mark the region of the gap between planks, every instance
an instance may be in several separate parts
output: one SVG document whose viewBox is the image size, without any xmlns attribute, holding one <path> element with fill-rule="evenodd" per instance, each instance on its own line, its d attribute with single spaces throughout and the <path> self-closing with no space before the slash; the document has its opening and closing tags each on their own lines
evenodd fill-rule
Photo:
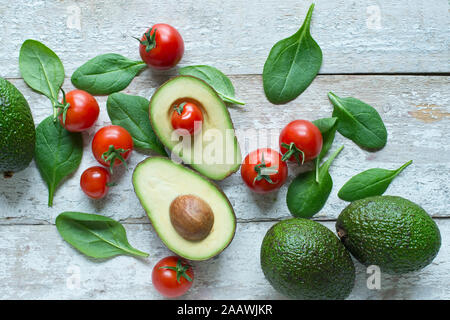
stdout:
<svg viewBox="0 0 450 320">
<path fill-rule="evenodd" d="M 388 73 L 384 72 L 378 73 L 322 73 L 318 72 L 317 76 L 417 76 L 424 77 L 428 76 L 433 77 L 439 76 L 446 77 L 450 76 L 450 72 L 404 72 L 394 73 L 396 72 Z M 242 76 L 243 77 L 258 76 L 262 76 L 262 74 L 254 73 L 244 74 L 238 73 L 234 74 L 232 73 L 228 73 L 227 76 L 236 77 Z M 166 72 L 168 73 L 162 72 L 156 76 L 170 76 L 170 77 L 179 75 L 178 73 Z M 5 80 L 23 80 L 23 77 L 6 77 Z M 65 76 L 65 79 L 71 79 L 71 76 Z M 139 73 L 138 75 L 135 77 L 139 77 Z"/>
<path fill-rule="evenodd" d="M 55 225 L 54 223 L 50 223 L 46 221 L 41 221 L 41 220 L 33 222 L 23 223 L 25 222 L 13 223 L 1 223 L 1 221 L 10 220 L 6 218 L 2 218 L 4 219 L 0 219 L 0 227 L 11 226 L 40 226 Z M 261 219 L 237 219 L 236 222 L 242 224 L 255 223 L 276 222 L 284 220 L 293 217 L 291 216 L 285 216 L 285 217 Z M 136 219 L 116 220 L 124 225 L 140 225 L 138 224 L 146 225 L 152 223 L 146 218 L 142 218 L 140 219 Z M 326 218 L 318 218 L 316 219 L 310 219 L 318 222 L 334 222 L 338 219 Z M 450 220 L 450 216 L 435 216 L 431 218 L 434 220 Z"/>
</svg>

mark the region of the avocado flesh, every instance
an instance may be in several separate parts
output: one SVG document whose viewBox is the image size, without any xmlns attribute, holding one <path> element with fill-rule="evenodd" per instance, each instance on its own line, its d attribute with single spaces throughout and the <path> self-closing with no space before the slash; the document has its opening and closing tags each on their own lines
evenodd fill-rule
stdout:
<svg viewBox="0 0 450 320">
<path fill-rule="evenodd" d="M 426 212 L 418 205 L 406 199 L 396 196 L 376 196 L 355 201 L 346 207 L 339 216 L 336 223 L 336 229 L 343 243 L 356 259 L 365 265 L 378 265 L 383 272 L 394 274 L 401 274 L 416 271 L 430 264 L 437 254 L 441 244 L 441 238 L 439 230 L 436 224 Z"/>
<path fill-rule="evenodd" d="M 159 237 L 168 248 L 180 256 L 192 260 L 206 260 L 218 254 L 227 247 L 232 240 L 235 232 L 236 222 L 234 211 L 225 194 L 213 183 L 191 170 L 166 158 L 152 157 L 141 162 L 135 169 L 133 175 L 133 183 L 136 194 L 147 213 L 150 220 Z M 214 215 L 214 222 L 211 230 L 207 237 L 199 241 L 189 241 L 180 236 L 171 223 L 169 210 L 171 202 L 180 195 L 194 195 L 208 203 Z"/>
<path fill-rule="evenodd" d="M 4 172 L 5 175 L 25 169 L 29 164 L 33 158 L 35 145 L 35 126 L 29 106 L 26 100 L 22 94 L 15 86 L 5 79 L 0 77 L 0 168 L 0 172 Z"/>
<path fill-rule="evenodd" d="M 353 262 L 348 252 L 336 236 L 329 229 L 315 221 L 301 218 L 293 218 L 278 222 L 269 229 L 264 238 L 261 248 L 261 267 L 266 278 L 276 290 L 288 297 L 295 299 L 345 299 L 350 293 L 355 283 L 355 270 Z"/>
<path fill-rule="evenodd" d="M 242 160 L 240 148 L 234 133 L 233 125 L 227 107 L 212 87 L 200 79 L 190 76 L 178 76 L 164 83 L 154 94 L 150 102 L 149 113 L 152 126 L 160 141 L 186 163 L 208 178 L 216 180 L 222 180 L 239 169 Z M 202 131 L 197 134 L 195 139 L 188 137 L 183 139 L 183 143 L 187 143 L 182 149 L 179 140 L 171 140 L 174 130 L 171 123 L 171 119 L 174 104 L 182 102 L 186 100 L 195 102 L 201 108 L 203 115 Z M 215 140 L 214 137 L 221 137 Z"/>
</svg>

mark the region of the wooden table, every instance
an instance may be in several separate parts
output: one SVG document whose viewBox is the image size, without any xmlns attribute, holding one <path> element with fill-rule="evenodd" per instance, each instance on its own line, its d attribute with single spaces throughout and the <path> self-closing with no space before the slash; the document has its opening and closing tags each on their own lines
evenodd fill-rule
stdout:
<svg viewBox="0 0 450 320">
<path fill-rule="evenodd" d="M 363 150 L 338 134 L 333 148 L 344 143 L 345 147 L 332 166 L 331 171 L 335 186 L 325 208 L 314 218 L 333 230 L 336 217 L 347 204 L 335 196 L 345 181 L 358 172 L 373 167 L 396 168 L 411 158 L 414 162 L 391 185 L 386 194 L 403 196 L 421 205 L 437 222 L 442 234 L 442 248 L 432 264 L 419 272 L 401 276 L 382 275 L 381 290 L 369 290 L 366 285 L 367 276 L 365 268 L 357 262 L 357 280 L 350 299 L 450 299 L 450 133 L 449 38 L 448 1 L 403 0 L 369 1 L 317 0 L 312 23 L 312 34 L 323 50 L 324 59 L 320 74 L 300 97 L 288 104 L 275 106 L 267 101 L 263 92 L 261 75 L 264 62 L 272 45 L 277 41 L 295 32 L 305 17 L 310 2 L 290 0 L 239 1 L 235 0 L 135 1 L 116 0 L 104 1 L 3 1 L 0 7 L 1 23 L 0 76 L 7 78 L 22 91 L 29 102 L 36 124 L 52 112 L 48 99 L 30 90 L 21 78 L 18 67 L 19 48 L 24 40 L 29 38 L 42 41 L 59 55 L 66 69 L 65 91 L 72 90 L 70 76 L 78 66 L 98 54 L 114 52 L 139 60 L 136 37 L 155 22 L 166 22 L 178 28 L 185 41 L 186 51 L 180 66 L 199 64 L 214 65 L 230 76 L 239 97 L 248 104 L 229 108 L 244 153 L 248 152 L 244 136 L 247 129 L 269 128 L 274 130 L 266 145 L 276 148 L 278 131 L 291 120 L 301 118 L 312 120 L 331 115 L 332 107 L 325 94 L 330 90 L 342 96 L 355 96 L 377 108 L 385 122 L 389 134 L 388 143 L 382 151 L 372 153 Z M 96 163 L 90 151 L 90 142 L 95 131 L 109 123 L 105 105 L 106 97 L 97 97 L 102 110 L 96 127 L 83 135 L 85 150 L 80 168 L 60 186 L 56 193 L 53 208 L 47 208 L 47 189 L 34 164 L 10 179 L 0 181 L 0 299 L 107 299 L 111 298 L 150 299 L 161 298 L 151 284 L 151 269 L 157 261 L 170 253 L 157 237 L 135 195 L 131 183 L 132 168 L 149 154 L 134 152 L 128 170 L 118 170 L 116 177 L 119 183 L 103 201 L 90 201 L 79 188 L 79 178 L 84 169 Z M 277 193 L 259 197 L 245 188 L 238 173 L 219 183 L 235 208 L 238 219 L 236 236 L 229 248 L 213 260 L 193 263 L 197 280 L 185 299 L 283 299 L 264 278 L 259 263 L 260 244 L 265 233 L 274 222 L 290 216 L 285 203 L 286 185 Z M 62 240 L 54 227 L 55 216 L 66 210 L 102 214 L 121 221 L 126 227 L 131 245 L 150 253 L 150 258 L 143 260 L 122 256 L 105 261 L 89 260 Z M 177 70 L 164 73 L 144 70 L 124 92 L 149 98 L 162 81 L 176 74 Z M 300 171 L 291 165 L 290 180 Z"/>
</svg>

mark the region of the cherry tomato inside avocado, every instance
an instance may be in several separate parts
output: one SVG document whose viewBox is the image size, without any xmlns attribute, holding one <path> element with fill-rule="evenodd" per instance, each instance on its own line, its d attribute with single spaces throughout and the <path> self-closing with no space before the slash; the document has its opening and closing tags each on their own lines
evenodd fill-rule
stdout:
<svg viewBox="0 0 450 320">
<path fill-rule="evenodd" d="M 241 175 L 244 182 L 250 189 L 257 193 L 267 193 L 279 189 L 286 181 L 288 173 L 288 169 L 286 163 L 280 159 L 282 158 L 281 153 L 269 148 L 262 148 L 249 153 L 244 160 L 241 169 Z"/>
<path fill-rule="evenodd" d="M 173 27 L 167 24 L 160 23 L 154 25 L 145 32 L 141 38 L 139 49 L 142 60 L 150 67 L 161 70 L 169 69 L 178 64 L 182 57 L 184 52 L 184 42 L 179 32 Z"/>
<path fill-rule="evenodd" d="M 203 115 L 201 110 L 195 103 L 191 102 L 181 102 L 181 103 L 174 105 L 171 120 L 172 125 L 175 130 L 179 130 L 179 133 L 183 135 L 187 134 L 191 135 L 199 131 L 203 122 Z"/>
<path fill-rule="evenodd" d="M 193 283 L 194 277 L 194 273 L 192 267 L 180 258 L 176 256 L 169 256 L 159 261 L 154 267 L 152 273 L 152 282 L 154 286 L 160 293 L 166 297 L 177 297 L 183 295 L 189 290 Z"/>
<path fill-rule="evenodd" d="M 307 120 L 294 120 L 284 127 L 280 134 L 279 140 L 280 146 L 280 150 L 283 155 L 283 160 L 295 161 L 300 164 L 312 160 L 318 156 L 322 148 L 323 141 L 321 132 L 313 123 Z"/>
</svg>

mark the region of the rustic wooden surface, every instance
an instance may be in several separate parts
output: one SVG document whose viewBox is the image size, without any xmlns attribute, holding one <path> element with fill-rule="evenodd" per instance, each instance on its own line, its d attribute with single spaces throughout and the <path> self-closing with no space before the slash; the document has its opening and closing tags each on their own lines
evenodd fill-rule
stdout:
<svg viewBox="0 0 450 320">
<path fill-rule="evenodd" d="M 317 0 L 311 31 L 324 52 L 324 62 L 319 76 L 299 98 L 289 104 L 278 106 L 271 105 L 264 96 L 260 73 L 270 47 L 278 40 L 295 32 L 304 17 L 309 4 L 296 1 L 169 1 L 151 4 L 153 10 L 148 10 L 149 1 L 19 1 L 2 3 L 0 7 L 1 23 L 0 76 L 6 77 L 22 91 L 29 102 L 36 124 L 52 112 L 49 101 L 26 86 L 17 70 L 20 44 L 27 38 L 41 40 L 58 54 L 64 63 L 67 78 L 80 64 L 99 53 L 116 52 L 138 60 L 137 43 L 130 36 L 139 34 L 151 23 L 163 21 L 177 26 L 185 39 L 186 53 L 180 65 L 211 64 L 228 74 L 235 85 L 238 97 L 247 102 L 245 107 L 232 106 L 230 112 L 244 153 L 254 148 L 254 143 L 275 147 L 279 130 L 289 121 L 298 118 L 313 119 L 330 116 L 332 108 L 325 93 L 332 91 L 341 96 L 353 95 L 376 107 L 385 122 L 389 134 L 387 147 L 376 153 L 366 152 L 338 134 L 333 149 L 344 143 L 345 148 L 332 165 L 331 172 L 335 186 L 326 205 L 316 218 L 333 230 L 335 219 L 346 204 L 335 196 L 341 185 L 357 172 L 373 167 L 396 168 L 408 160 L 415 161 L 390 186 L 387 193 L 408 198 L 423 206 L 438 223 L 443 237 L 442 249 L 432 265 L 419 272 L 396 277 L 382 275 L 381 290 L 367 290 L 365 269 L 358 263 L 357 283 L 350 299 L 450 299 L 450 238 L 449 182 L 450 178 L 450 101 L 448 1 L 385 1 L 381 4 Z M 97 97 L 102 109 L 97 126 L 84 135 L 85 151 L 80 169 L 60 186 L 55 195 L 54 208 L 47 208 L 47 190 L 34 164 L 11 179 L 0 181 L 0 294 L 0 298 L 37 299 L 41 298 L 96 299 L 120 298 L 161 299 L 151 286 L 151 269 L 155 262 L 169 253 L 156 236 L 134 194 L 131 183 L 132 170 L 118 170 L 114 177 L 119 183 L 103 201 L 90 201 L 79 189 L 79 177 L 84 169 L 96 163 L 88 149 L 95 130 L 109 122 L 105 107 L 106 97 Z M 238 172 L 220 183 L 235 209 L 239 221 L 235 240 L 227 250 L 211 261 L 194 263 L 197 281 L 186 298 L 199 299 L 282 299 L 265 280 L 259 266 L 260 243 L 266 231 L 276 221 L 290 216 L 285 203 L 286 186 L 275 194 L 263 197 L 252 194 L 242 183 Z M 138 248 L 150 252 L 150 258 L 142 260 L 124 256 L 101 262 L 86 258 L 62 241 L 53 225 L 56 215 L 65 210 L 100 213 L 122 221 L 128 230 L 130 242 Z M 140 74 L 124 92 L 149 98 L 157 87 L 177 70 L 164 73 L 147 70 Z M 130 161 L 131 168 L 151 153 L 135 152 Z M 270 128 L 270 135 L 257 136 L 257 129 Z M 303 169 L 290 166 L 290 180 Z M 79 270 L 80 284 L 70 284 Z M 63 89 L 70 90 L 72 86 L 68 77 Z"/>
</svg>

